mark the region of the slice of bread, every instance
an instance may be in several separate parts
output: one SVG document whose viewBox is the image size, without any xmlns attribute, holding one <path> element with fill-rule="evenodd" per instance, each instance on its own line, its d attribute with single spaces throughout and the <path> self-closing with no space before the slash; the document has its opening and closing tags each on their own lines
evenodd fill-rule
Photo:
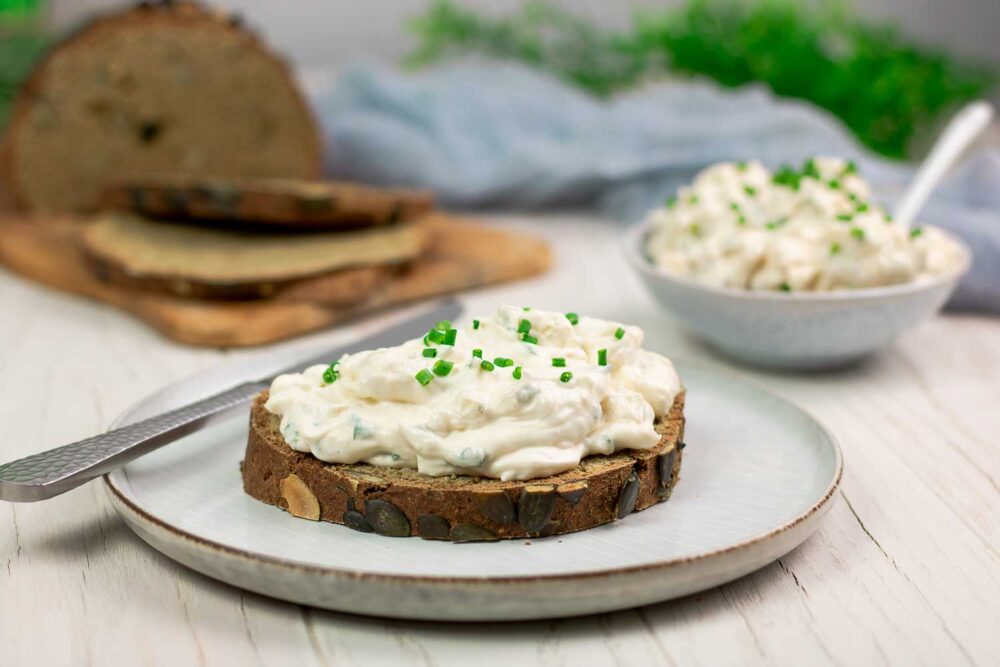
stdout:
<svg viewBox="0 0 1000 667">
<path fill-rule="evenodd" d="M 123 286 L 201 298 L 252 298 L 273 296 L 279 289 L 303 278 L 322 276 L 326 303 L 356 303 L 393 276 L 392 270 L 413 260 L 424 251 L 429 237 L 426 226 L 414 222 L 376 228 L 348 231 L 301 233 L 268 233 L 205 228 L 144 219 L 126 214 L 107 214 L 90 223 L 82 233 L 83 247 L 100 277 L 107 282 Z"/>
<path fill-rule="evenodd" d="M 389 224 L 417 218 L 431 211 L 434 204 L 433 196 L 426 191 L 369 187 L 351 183 L 286 179 L 220 179 L 173 175 L 131 181 L 108 188 L 102 195 L 102 207 L 130 211 L 147 216 L 215 222 L 220 224 L 277 227 L 336 228 Z"/>
<path fill-rule="evenodd" d="M 241 465 L 245 491 L 252 497 L 281 508 L 298 517 L 340 523 L 356 530 L 398 537 L 411 536 L 460 542 L 555 535 L 582 530 L 611 522 L 668 499 L 679 477 L 684 426 L 684 394 L 678 396 L 667 416 L 655 424 L 662 440 L 650 450 L 624 450 L 611 455 L 587 456 L 577 468 L 552 476 L 524 481 L 508 481 L 468 476 L 428 477 L 413 470 L 358 464 L 330 464 L 290 448 L 279 433 L 280 418 L 265 409 L 266 391 L 256 398 L 251 409 L 249 435 L 245 458 Z"/>
<path fill-rule="evenodd" d="M 93 21 L 50 51 L 36 67 L 13 104 L 0 155 L 0 173 L 21 207 L 48 211 L 93 210 L 106 184 L 148 174 L 178 171 L 194 175 L 317 178 L 321 175 L 322 141 L 316 121 L 285 65 L 231 15 L 187 2 L 149 3 Z"/>
</svg>

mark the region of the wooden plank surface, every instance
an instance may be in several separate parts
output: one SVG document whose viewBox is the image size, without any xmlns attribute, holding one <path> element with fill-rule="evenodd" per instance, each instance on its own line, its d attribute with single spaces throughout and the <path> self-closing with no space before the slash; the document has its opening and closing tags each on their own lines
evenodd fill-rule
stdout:
<svg viewBox="0 0 1000 667">
<path fill-rule="evenodd" d="M 182 568 L 137 540 L 114 514 L 96 483 L 44 504 L 0 505 L 0 665 L 359 665 L 630 665 L 821 664 L 991 665 L 1000 662 L 1000 442 L 1000 319 L 942 315 L 904 336 L 891 351 L 859 366 L 836 373 L 796 375 L 740 370 L 804 407 L 830 428 L 845 450 L 846 472 L 840 497 L 817 534 L 799 549 L 766 568 L 727 586 L 676 601 L 603 616 L 538 623 L 463 625 L 382 621 L 309 609 L 242 592 Z M 3 362 L 0 413 L 6 432 L 0 442 L 0 459 L 7 460 L 95 433 L 131 404 L 165 384 L 228 359 L 249 359 L 260 352 L 200 350 L 172 343 L 115 309 L 45 289 L 0 271 L 0 346 Z M 660 311 L 618 256 L 617 229 L 597 221 L 569 216 L 532 221 L 522 216 L 499 219 L 503 227 L 542 232 L 556 248 L 556 269 L 543 277 L 467 295 L 467 315 L 492 309 L 498 301 L 583 312 L 637 323 L 645 328 L 650 345 L 669 354 L 729 366 L 681 331 Z M 291 346 L 331 339 L 319 334 Z"/>
</svg>

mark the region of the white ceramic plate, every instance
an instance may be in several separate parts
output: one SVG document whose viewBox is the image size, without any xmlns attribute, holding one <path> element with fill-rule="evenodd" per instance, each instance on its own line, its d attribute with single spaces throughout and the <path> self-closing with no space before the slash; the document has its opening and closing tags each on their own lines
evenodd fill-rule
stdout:
<svg viewBox="0 0 1000 667">
<path fill-rule="evenodd" d="M 830 435 L 807 414 L 786 401 L 741 378 L 696 365 L 677 364 L 688 390 L 686 442 L 681 478 L 670 500 L 612 524 L 573 534 L 539 539 L 460 544 L 363 534 L 338 525 L 298 519 L 243 494 L 239 469 L 247 432 L 245 419 L 235 419 L 198 433 L 132 463 L 104 478 L 115 509 L 141 538 L 166 555 L 206 575 L 259 593 L 300 603 L 360 614 L 434 620 L 515 620 L 581 615 L 648 604 L 703 590 L 741 577 L 792 550 L 813 533 L 831 504 L 842 473 L 842 454 Z M 156 395 L 122 417 L 119 424 L 170 408 L 182 397 L 206 393 L 205 380 L 194 379 Z"/>
</svg>

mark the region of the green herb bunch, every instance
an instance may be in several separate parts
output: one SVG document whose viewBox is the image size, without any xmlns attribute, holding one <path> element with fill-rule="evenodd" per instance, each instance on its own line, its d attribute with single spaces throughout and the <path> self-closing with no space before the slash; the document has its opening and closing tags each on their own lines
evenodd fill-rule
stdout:
<svg viewBox="0 0 1000 667">
<path fill-rule="evenodd" d="M 456 55 L 475 53 L 520 61 L 552 73 L 596 95 L 603 97 L 669 71 L 707 76 L 728 87 L 759 81 L 766 84 L 778 95 L 805 99 L 838 115 L 865 145 L 889 157 L 904 157 L 914 133 L 930 125 L 940 113 L 964 101 L 980 96 L 996 83 L 996 73 L 983 67 L 959 63 L 939 53 L 914 45 L 891 26 L 863 22 L 841 3 L 824 3 L 822 9 L 792 0 L 757 0 L 749 3 L 726 0 L 692 0 L 678 9 L 636 14 L 630 33 L 607 32 L 543 0 L 530 0 L 515 16 L 491 19 L 457 6 L 449 0 L 437 0 L 426 13 L 411 22 L 419 44 L 407 61 L 416 67 Z"/>
</svg>

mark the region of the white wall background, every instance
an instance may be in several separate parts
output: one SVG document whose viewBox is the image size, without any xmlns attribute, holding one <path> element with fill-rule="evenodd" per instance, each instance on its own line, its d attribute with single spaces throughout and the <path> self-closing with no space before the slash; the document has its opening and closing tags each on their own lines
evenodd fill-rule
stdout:
<svg viewBox="0 0 1000 667">
<path fill-rule="evenodd" d="M 240 11 L 249 24 L 265 34 L 269 42 L 293 62 L 307 66 L 334 64 L 357 58 L 396 60 L 413 46 L 413 41 L 403 28 L 406 19 L 423 11 L 431 0 L 213 0 L 211 4 Z M 854 0 L 860 13 L 877 18 L 891 17 L 908 33 L 926 43 L 942 46 L 955 53 L 1000 63 L 1000 0 Z M 614 27 L 626 27 L 634 10 L 666 7 L 678 4 L 682 0 L 556 0 L 559 4 L 593 20 Z M 52 0 L 51 19 L 57 27 L 69 26 L 94 10 L 126 4 L 120 0 Z M 461 4 L 497 13 L 510 12 L 520 6 L 522 0 L 460 0 Z"/>
</svg>

